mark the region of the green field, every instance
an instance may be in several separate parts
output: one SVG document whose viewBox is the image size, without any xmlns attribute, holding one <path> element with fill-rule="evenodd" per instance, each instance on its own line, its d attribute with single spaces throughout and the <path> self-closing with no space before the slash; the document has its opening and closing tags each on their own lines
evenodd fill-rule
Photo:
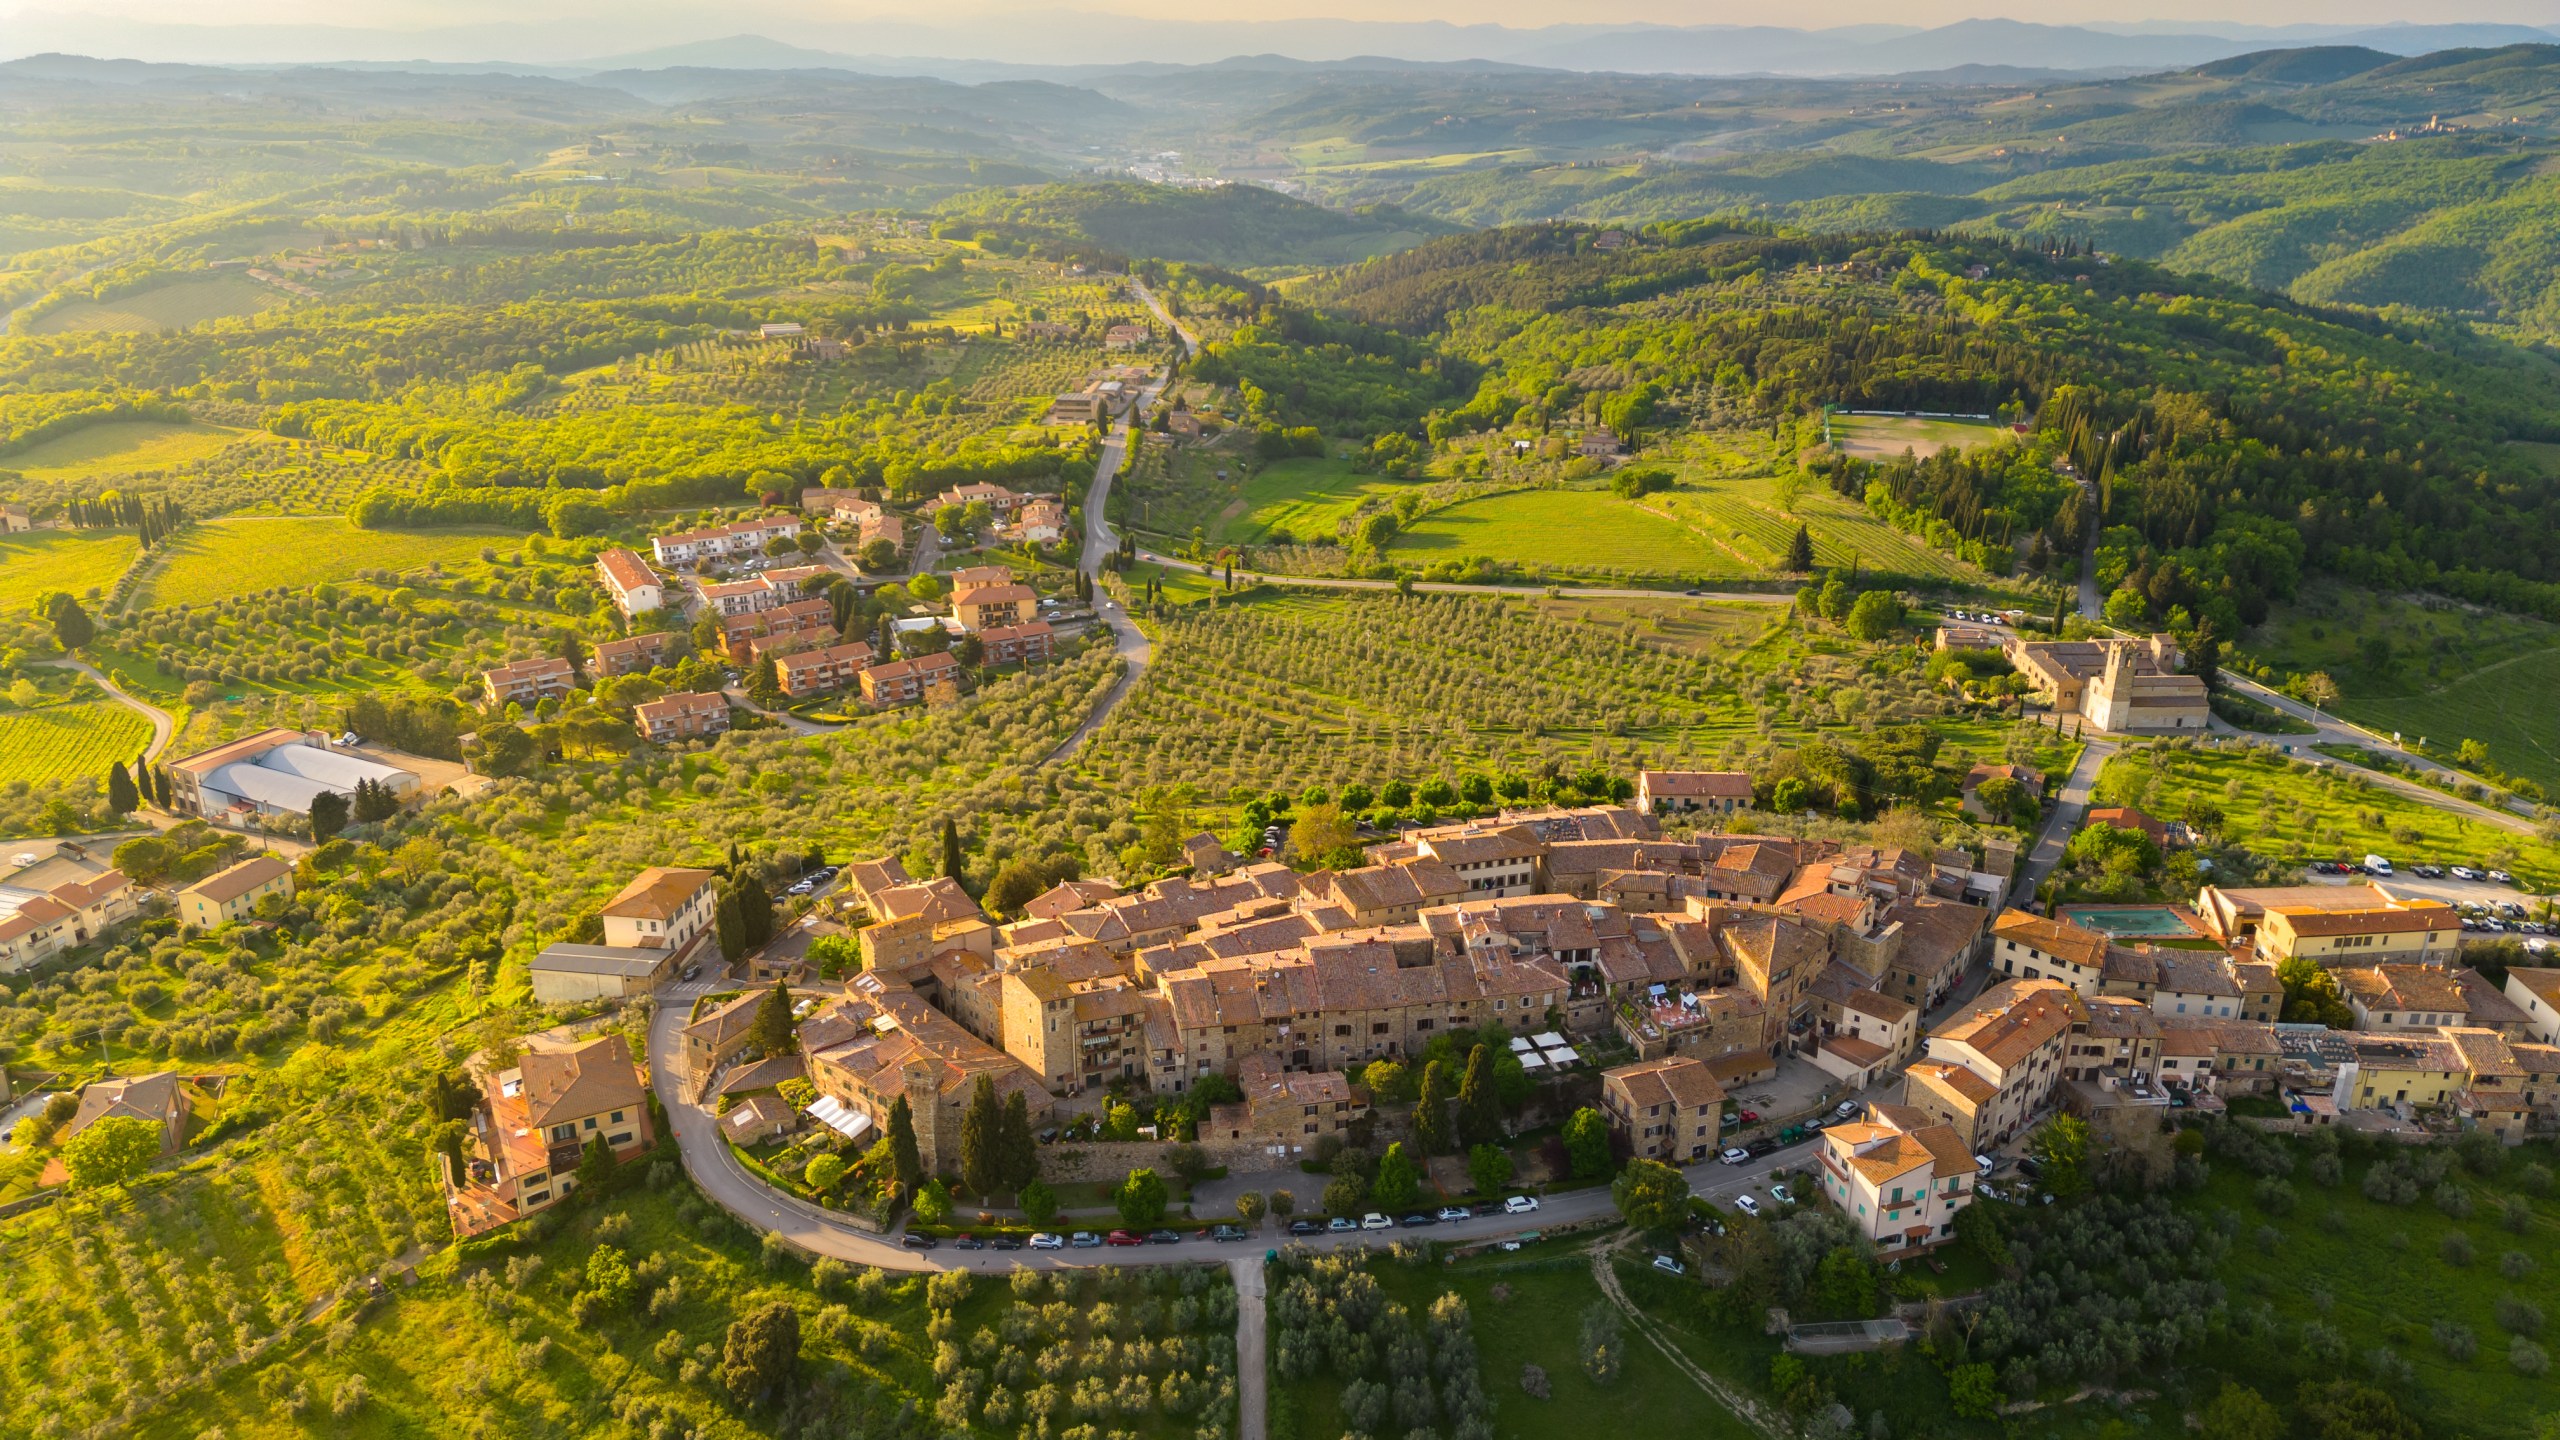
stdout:
<svg viewBox="0 0 2560 1440">
<path fill-rule="evenodd" d="M 0 615 L 19 613 L 44 591 L 64 589 L 78 596 L 111 585 L 130 563 L 139 545 L 130 531 L 41 530 L 0 537 Z"/>
<path fill-rule="evenodd" d="M 1398 485 L 1354 471 L 1346 462 L 1330 459 L 1299 458 L 1281 461 L 1251 475 L 1238 486 L 1236 497 L 1222 510 L 1211 537 L 1224 542 L 1261 543 L 1276 530 L 1283 530 L 1296 540 L 1332 539 L 1365 499 L 1392 492 Z"/>
<path fill-rule="evenodd" d="M 1765 475 L 1698 476 L 1693 473 L 1677 489 L 1647 498 L 1646 504 L 1667 511 L 1709 536 L 1719 550 L 1741 562 L 1743 575 L 1775 573 L 1799 524 L 1809 531 L 1818 568 L 1847 567 L 1867 574 L 1925 580 L 1980 580 L 1980 572 L 1899 532 L 1876 516 L 1818 483 L 1797 480 L 1787 495 L 1777 477 Z"/>
<path fill-rule="evenodd" d="M 37 335 L 86 331 L 147 332 L 190 326 L 211 319 L 252 314 L 286 302 L 288 297 L 243 275 L 235 274 L 184 280 L 101 302 L 75 302 L 49 312 L 28 328 Z"/>
<path fill-rule="evenodd" d="M 1835 446 L 1854 458 L 1877 460 L 1897 458 L 1907 449 L 1924 458 L 1945 449 L 1977 446 L 2008 438 L 2011 433 L 2004 427 L 1988 422 L 1920 418 L 1916 417 L 1834 415 L 1829 426 Z"/>
<path fill-rule="evenodd" d="M 103 779 L 109 762 L 135 758 L 151 742 L 151 723 L 132 710 L 112 700 L 97 699 L 46 705 L 33 710 L 0 712 L 0 783 L 15 781 L 40 782 L 84 778 Z"/>
<path fill-rule="evenodd" d="M 1425 564 L 1460 557 L 1485 556 L 1499 561 L 1564 569 L 1611 569 L 1644 573 L 1733 573 L 1740 569 L 1735 558 L 1676 521 L 1600 491 L 1522 490 L 1463 502 L 1423 517 L 1394 540 L 1393 557 Z"/>
<path fill-rule="evenodd" d="M 76 480 L 170 466 L 208 458 L 242 441 L 273 443 L 263 432 L 189 422 L 125 420 L 87 426 L 9 455 L 0 465 L 39 480 Z"/>
<path fill-rule="evenodd" d="M 301 587 L 344 580 L 370 568 L 402 570 L 438 563 L 452 565 L 476 558 L 480 549 L 493 543 L 513 543 L 523 538 L 511 532 L 483 528 L 424 531 L 360 531 L 336 516 L 215 521 L 191 527 L 167 545 L 156 573 L 145 581 L 134 601 L 137 608 L 159 605 L 195 605 L 274 586 Z"/>
<path fill-rule="evenodd" d="M 2464 739 L 2478 740 L 2489 748 L 2491 763 L 2501 770 L 2560 791 L 2560 713 L 2553 701 L 2560 693 L 2560 648 L 2532 653 L 2476 671 L 2430 693 L 2412 697 L 2345 700 L 2335 708 L 2339 714 L 2382 733 L 2400 732 L 2412 747 L 2423 737 L 2431 750 L 2453 753 Z"/>
</svg>

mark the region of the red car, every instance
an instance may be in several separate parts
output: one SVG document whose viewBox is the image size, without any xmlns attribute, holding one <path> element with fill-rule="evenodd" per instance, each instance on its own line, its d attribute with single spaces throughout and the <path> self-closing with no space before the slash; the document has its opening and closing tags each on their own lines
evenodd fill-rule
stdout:
<svg viewBox="0 0 2560 1440">
<path fill-rule="evenodd" d="M 1144 1238 L 1125 1230 L 1114 1230 L 1105 1237 L 1105 1245 L 1116 1247 L 1125 1247 L 1140 1246 L 1145 1243 Z"/>
<path fill-rule="evenodd" d="M 1739 1118 L 1742 1123 L 1747 1124 L 1757 1123 L 1761 1117 L 1757 1112 L 1746 1109 L 1739 1112 Z"/>
</svg>

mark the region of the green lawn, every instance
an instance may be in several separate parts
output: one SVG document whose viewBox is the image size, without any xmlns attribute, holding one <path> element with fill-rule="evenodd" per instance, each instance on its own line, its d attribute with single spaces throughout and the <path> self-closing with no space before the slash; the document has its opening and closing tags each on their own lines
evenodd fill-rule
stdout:
<svg viewBox="0 0 2560 1440">
<path fill-rule="evenodd" d="M 33 710 L 0 712 L 0 782 L 39 782 L 83 778 L 104 781 L 107 766 L 113 761 L 131 761 L 150 743 L 151 723 L 125 705 L 105 699 L 87 699 L 42 706 Z M 83 693 L 97 693 L 83 681 Z"/>
<path fill-rule="evenodd" d="M 2180 818 L 2190 804 L 2209 805 L 2222 811 L 2221 833 L 2249 848 L 2287 862 L 2380 852 L 2402 866 L 2423 862 L 2501 865 L 2537 891 L 2560 882 L 2560 845 L 2430 806 L 2397 790 L 2367 784 L 2336 770 L 2262 750 L 2187 750 L 2152 745 L 2119 753 L 2101 770 L 2097 789 L 2103 803 L 2133 804 L 2155 815 Z"/>
<path fill-rule="evenodd" d="M 244 276 L 233 274 L 183 280 L 101 302 L 84 301 L 65 305 L 41 317 L 29 330 L 39 335 L 98 330 L 142 334 L 191 325 L 213 318 L 245 315 L 288 302 L 285 295 Z"/>
<path fill-rule="evenodd" d="M 1736 560 L 1685 525 L 1603 491 L 1522 490 L 1466 501 L 1424 517 L 1394 540 L 1392 558 L 1426 564 L 1453 558 L 1484 556 L 1498 561 L 1563 570 L 1597 569 L 1668 575 L 1734 572 Z"/>
<path fill-rule="evenodd" d="M 524 538 L 515 532 L 484 528 L 396 531 L 360 531 L 338 516 L 214 521 L 191 527 L 170 542 L 156 572 L 142 586 L 135 606 L 204 604 L 248 591 L 280 586 L 297 588 L 347 579 L 369 568 L 404 570 L 436 563 L 452 566 L 475 558 L 484 546 L 517 544 Z"/>
<path fill-rule="evenodd" d="M 1990 422 L 1930 419 L 1916 417 L 1834 415 L 1829 426 L 1834 444 L 1854 457 L 1875 460 L 1897 458 L 1908 448 L 1924 458 L 1946 448 L 1984 445 L 2009 439 L 2011 431 Z"/>
<path fill-rule="evenodd" d="M 110 586 L 130 563 L 138 548 L 138 538 L 130 531 L 38 530 L 0 537 L 0 616 L 21 612 L 46 590 L 66 590 L 77 596 Z"/>
<path fill-rule="evenodd" d="M 1248 478 L 1223 512 L 1212 538 L 1227 542 L 1260 543 L 1279 530 L 1300 541 L 1333 537 L 1364 500 L 1402 488 L 1395 483 L 1355 472 L 1346 461 L 1297 457 L 1272 464 Z"/>
</svg>

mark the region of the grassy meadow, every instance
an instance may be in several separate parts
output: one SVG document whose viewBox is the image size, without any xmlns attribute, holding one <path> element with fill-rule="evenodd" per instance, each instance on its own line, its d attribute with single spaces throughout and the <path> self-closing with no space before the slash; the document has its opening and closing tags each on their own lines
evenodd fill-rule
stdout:
<svg viewBox="0 0 2560 1440">
<path fill-rule="evenodd" d="M 138 538 L 130 531 L 108 530 L 86 531 L 54 529 L 0 536 L 0 616 L 21 613 L 44 591 L 63 590 L 79 596 L 111 586 L 131 562 L 139 548 Z"/>
<path fill-rule="evenodd" d="M 36 480 L 82 480 L 178 465 L 209 458 L 238 443 L 279 443 L 263 432 L 194 422 L 122 420 L 86 426 L 11 454 L 0 465 Z"/>
<path fill-rule="evenodd" d="M 191 326 L 212 319 L 247 315 L 288 302 L 284 294 L 237 273 L 183 280 L 103 301 L 83 301 L 64 305 L 39 318 L 29 329 L 35 334 L 59 334 L 87 331 L 146 333 Z"/>
</svg>

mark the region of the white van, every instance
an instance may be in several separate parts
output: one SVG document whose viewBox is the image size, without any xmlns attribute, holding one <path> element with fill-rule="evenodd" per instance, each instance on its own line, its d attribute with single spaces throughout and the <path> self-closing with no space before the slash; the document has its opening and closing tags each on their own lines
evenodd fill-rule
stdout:
<svg viewBox="0 0 2560 1440">
<path fill-rule="evenodd" d="M 2377 854 L 2368 854 L 2363 860 L 2363 867 L 2368 875 L 2382 877 L 2391 877 L 2394 873 L 2391 861 Z"/>
</svg>

